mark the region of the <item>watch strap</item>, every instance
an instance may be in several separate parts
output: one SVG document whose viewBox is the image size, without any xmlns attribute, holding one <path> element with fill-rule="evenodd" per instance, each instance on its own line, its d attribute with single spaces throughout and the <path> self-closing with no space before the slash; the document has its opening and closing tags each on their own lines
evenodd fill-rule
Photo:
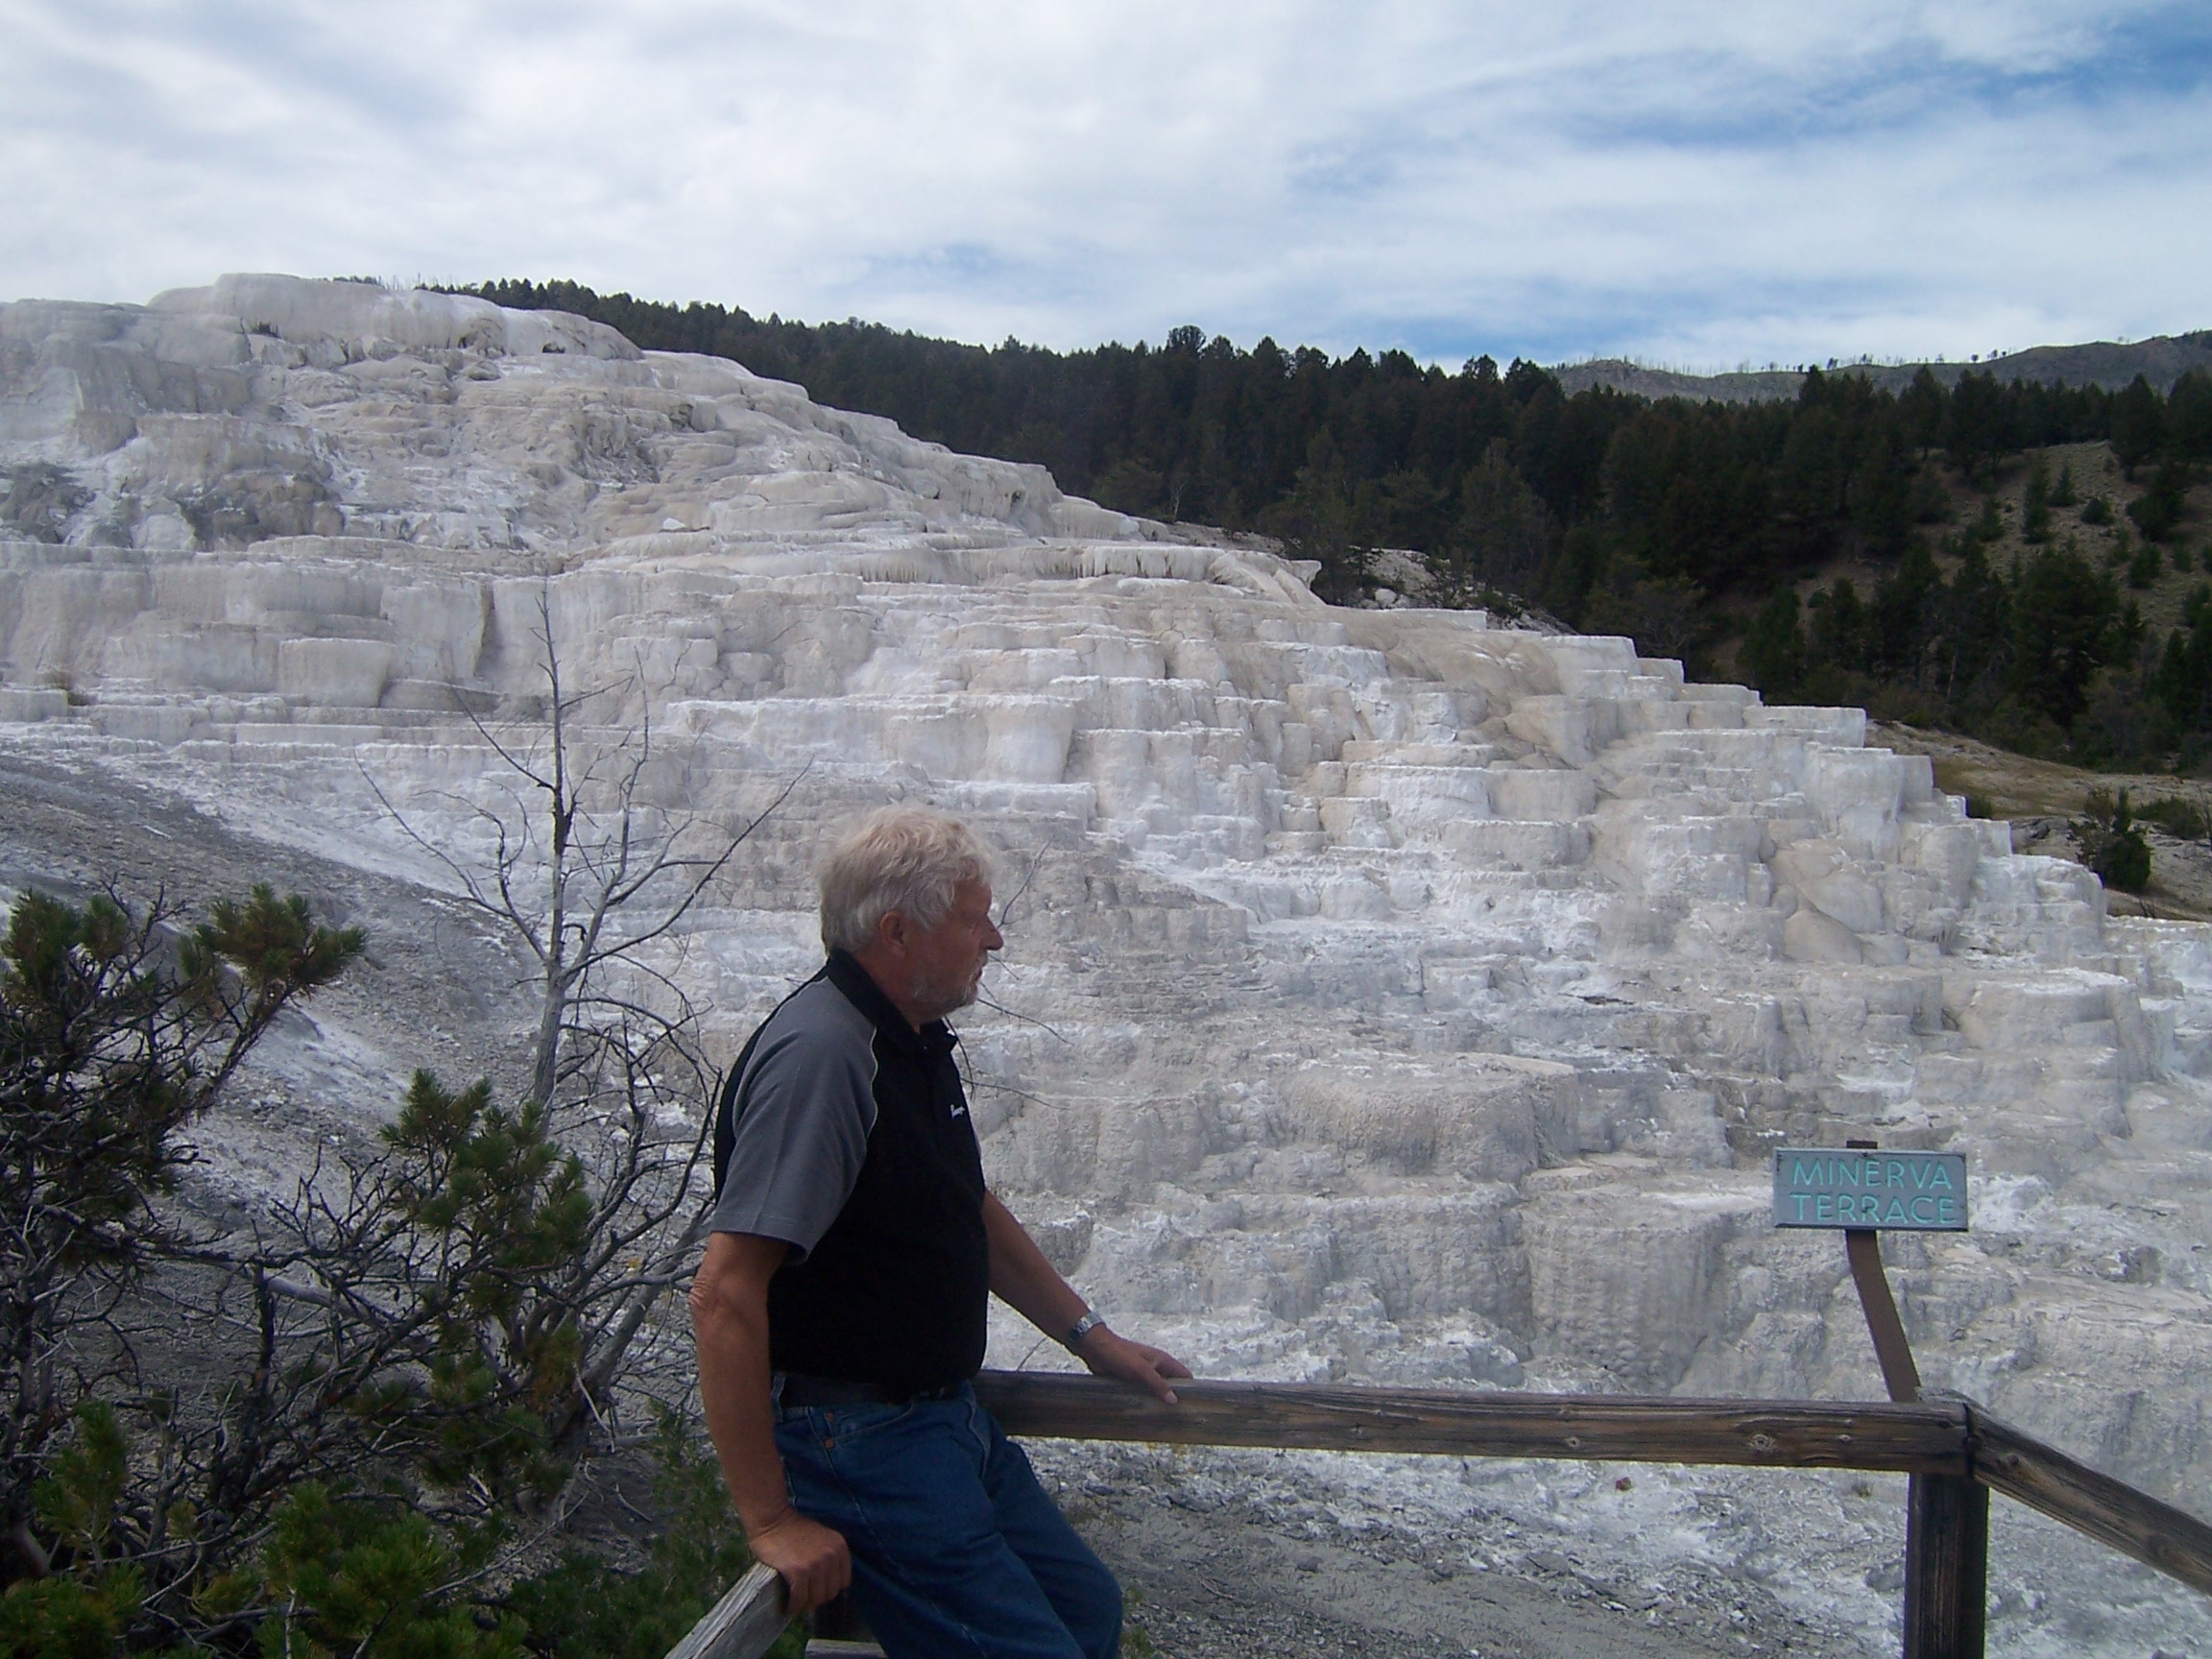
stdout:
<svg viewBox="0 0 2212 1659">
<path fill-rule="evenodd" d="M 1065 1346 L 1072 1352 L 1092 1331 L 1106 1325 L 1105 1320 L 1094 1310 L 1087 1309 L 1083 1314 L 1069 1330 L 1062 1339 Z"/>
</svg>

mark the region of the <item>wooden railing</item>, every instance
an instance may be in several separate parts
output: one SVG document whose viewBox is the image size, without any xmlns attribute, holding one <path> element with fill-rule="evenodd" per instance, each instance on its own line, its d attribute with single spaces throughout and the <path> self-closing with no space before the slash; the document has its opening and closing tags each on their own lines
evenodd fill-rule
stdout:
<svg viewBox="0 0 2212 1659">
<path fill-rule="evenodd" d="M 1904 1659 L 1981 1659 L 1989 1490 L 2000 1492 L 2212 1596 L 2212 1526 L 2090 1468 L 1954 1396 L 1903 1405 L 1449 1391 L 1219 1382 L 1178 1382 L 1179 1406 L 1168 1407 L 1135 1390 L 1075 1375 L 984 1372 L 975 1392 L 1010 1433 L 1038 1437 L 1269 1448 L 1897 1472 L 1912 1476 L 1908 1521 Z M 780 1583 L 769 1570 L 756 1566 L 670 1655 L 668 1659 L 757 1659 L 782 1628 Z"/>
</svg>

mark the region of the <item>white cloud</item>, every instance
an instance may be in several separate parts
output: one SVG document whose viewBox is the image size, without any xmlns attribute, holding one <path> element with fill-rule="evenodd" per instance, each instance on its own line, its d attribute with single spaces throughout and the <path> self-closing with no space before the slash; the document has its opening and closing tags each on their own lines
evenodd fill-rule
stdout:
<svg viewBox="0 0 2212 1659">
<path fill-rule="evenodd" d="M 818 318 L 854 314 L 972 339 L 1154 339 L 1184 320 L 1239 338 L 1407 345 L 1427 355 L 1620 350 L 1695 362 L 1981 349 L 2199 326 L 2212 193 L 2205 96 L 2212 31 L 2174 7 L 2017 0 L 1631 4 L 1126 5 L 649 0 L 620 7 L 448 0 L 342 7 L 285 0 L 1 0 L 0 292 L 132 300 L 229 268 L 460 278 L 524 274 Z"/>
</svg>

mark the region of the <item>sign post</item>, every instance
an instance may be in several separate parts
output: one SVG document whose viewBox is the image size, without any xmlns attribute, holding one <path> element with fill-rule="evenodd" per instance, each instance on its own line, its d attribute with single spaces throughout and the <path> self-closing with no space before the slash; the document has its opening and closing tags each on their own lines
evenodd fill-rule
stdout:
<svg viewBox="0 0 2212 1659">
<path fill-rule="evenodd" d="M 1898 1403 L 1918 1402 L 1922 1385 L 1880 1255 L 1879 1231 L 1968 1231 L 1966 1159 L 1960 1153 L 1881 1151 L 1872 1141 L 1848 1141 L 1843 1148 L 1785 1148 L 1777 1151 L 1774 1172 L 1774 1223 L 1777 1227 L 1839 1230 L 1887 1392 Z M 1988 1490 L 1969 1479 L 1916 1475 L 1909 1479 L 1903 1659 L 1980 1659 L 1984 1650 Z"/>
</svg>

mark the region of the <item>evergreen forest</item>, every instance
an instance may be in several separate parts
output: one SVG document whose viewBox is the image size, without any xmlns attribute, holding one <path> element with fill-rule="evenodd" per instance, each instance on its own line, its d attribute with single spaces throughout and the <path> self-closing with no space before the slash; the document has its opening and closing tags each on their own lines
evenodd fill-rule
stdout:
<svg viewBox="0 0 2212 1659">
<path fill-rule="evenodd" d="M 1540 365 L 1478 356 L 1452 373 L 1397 350 L 1338 356 L 1262 339 L 1248 349 L 1187 325 L 1163 342 L 1060 352 L 1013 341 L 987 349 L 854 321 L 814 325 L 707 303 L 661 304 L 563 282 L 492 281 L 467 291 L 509 306 L 569 310 L 613 325 L 644 349 L 711 352 L 802 386 L 819 402 L 890 417 L 911 433 L 961 450 L 1046 465 L 1064 489 L 1129 513 L 1270 536 L 1320 566 L 1314 587 L 1334 603 L 1375 603 L 1398 590 L 1418 602 L 1544 613 L 1576 629 L 1632 635 L 1647 655 L 1683 657 L 1694 674 L 1748 680 L 1771 700 L 1863 704 L 1878 716 L 1959 731 L 2024 752 L 2097 766 L 2194 772 L 2212 764 L 2212 567 L 2194 487 L 2212 457 L 2212 379 L 2199 370 L 2164 390 L 2139 377 L 2120 390 L 1921 373 L 1894 394 L 1851 372 L 1808 371 L 1796 400 L 1737 403 L 1646 398 L 1600 387 L 1570 394 Z"/>
</svg>

